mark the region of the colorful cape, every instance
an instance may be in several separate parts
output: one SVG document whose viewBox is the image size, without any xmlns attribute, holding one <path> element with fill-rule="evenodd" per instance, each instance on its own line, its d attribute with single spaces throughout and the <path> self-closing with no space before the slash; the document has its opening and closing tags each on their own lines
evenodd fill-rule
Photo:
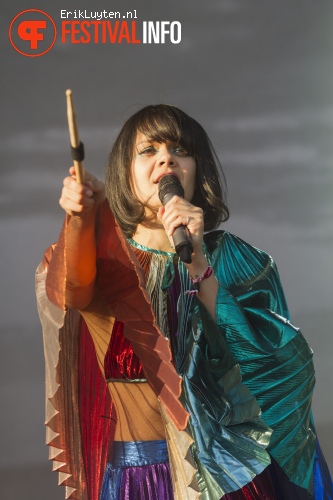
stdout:
<svg viewBox="0 0 333 500">
<path fill-rule="evenodd" d="M 76 310 L 65 311 L 64 296 L 65 284 L 64 275 L 66 223 L 58 244 L 48 251 L 37 271 L 37 293 L 43 329 L 47 372 L 47 402 L 46 409 L 47 441 L 50 446 L 50 457 L 60 474 L 60 482 L 66 486 L 66 498 L 97 500 L 112 435 L 112 406 L 103 371 L 102 344 L 108 344 L 115 319 L 124 323 L 124 335 L 131 341 L 134 351 L 140 359 L 147 379 L 159 399 L 166 424 L 170 452 L 172 442 L 178 450 L 170 454 L 175 484 L 184 482 L 187 497 L 195 498 L 196 494 L 189 486 L 193 477 L 193 467 L 183 459 L 193 439 L 192 454 L 197 470 L 196 479 L 204 498 L 218 498 L 247 484 L 269 464 L 271 454 L 294 483 L 311 491 L 315 446 L 315 436 L 311 415 L 311 400 L 314 383 L 312 353 L 299 330 L 290 323 L 288 311 L 275 264 L 268 255 L 227 232 L 219 231 L 205 235 L 205 250 L 219 282 L 215 323 L 197 298 L 181 292 L 179 302 L 179 328 L 174 352 L 176 369 L 172 363 L 169 343 L 158 328 L 146 288 L 144 274 L 135 254 L 117 226 L 107 204 L 101 207 L 98 229 L 98 264 L 104 271 L 98 279 L 98 293 L 104 304 L 101 310 L 83 311 L 92 339 L 87 329 L 79 334 L 80 315 Z M 189 277 L 184 264 L 178 266 L 183 291 L 190 288 Z M 173 277 L 164 276 L 164 287 L 169 287 Z M 190 435 L 177 432 L 186 428 Z M 46 278 L 48 297 L 44 294 Z"/>
</svg>

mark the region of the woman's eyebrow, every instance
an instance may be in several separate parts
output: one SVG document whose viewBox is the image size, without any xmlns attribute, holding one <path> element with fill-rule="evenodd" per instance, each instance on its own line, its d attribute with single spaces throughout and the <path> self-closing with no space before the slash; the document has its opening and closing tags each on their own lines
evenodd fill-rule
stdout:
<svg viewBox="0 0 333 500">
<path fill-rule="evenodd" d="M 136 147 L 140 146 L 141 145 L 147 144 L 151 145 L 156 144 L 163 144 L 163 143 L 167 144 L 171 146 L 180 145 L 178 146 L 182 145 L 179 141 L 175 140 L 158 141 L 153 139 L 147 139 L 136 143 Z"/>
<path fill-rule="evenodd" d="M 138 146 L 142 144 L 148 144 L 146 143 L 150 144 L 154 142 L 156 142 L 148 139 L 147 140 L 141 141 L 136 144 Z"/>
</svg>

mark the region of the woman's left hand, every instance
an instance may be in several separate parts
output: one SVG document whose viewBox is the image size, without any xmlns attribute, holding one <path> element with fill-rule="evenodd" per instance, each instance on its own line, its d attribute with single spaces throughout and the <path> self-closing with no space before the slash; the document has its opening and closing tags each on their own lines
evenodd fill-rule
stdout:
<svg viewBox="0 0 333 500">
<path fill-rule="evenodd" d="M 200 257 L 201 261 L 203 256 L 202 249 L 204 226 L 203 210 L 200 208 L 193 205 L 186 200 L 178 196 L 174 196 L 165 206 L 159 209 L 158 216 L 162 222 L 169 239 L 171 245 L 173 245 L 172 235 L 175 229 L 181 225 L 186 226 L 193 248 L 193 252 L 192 259 L 196 259 Z"/>
</svg>

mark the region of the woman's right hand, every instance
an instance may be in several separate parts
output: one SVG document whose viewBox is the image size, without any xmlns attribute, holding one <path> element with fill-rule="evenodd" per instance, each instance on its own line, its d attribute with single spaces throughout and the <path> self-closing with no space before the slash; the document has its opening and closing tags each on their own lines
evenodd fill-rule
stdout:
<svg viewBox="0 0 333 500">
<path fill-rule="evenodd" d="M 104 183 L 100 181 L 93 175 L 87 171 L 85 171 L 85 184 L 80 184 L 76 181 L 75 170 L 73 166 L 69 169 L 70 176 L 66 177 L 63 182 L 63 187 L 59 203 L 61 207 L 65 210 L 67 214 L 83 217 L 89 213 L 96 212 L 97 208 L 102 204 L 105 199 L 105 190 Z"/>
</svg>

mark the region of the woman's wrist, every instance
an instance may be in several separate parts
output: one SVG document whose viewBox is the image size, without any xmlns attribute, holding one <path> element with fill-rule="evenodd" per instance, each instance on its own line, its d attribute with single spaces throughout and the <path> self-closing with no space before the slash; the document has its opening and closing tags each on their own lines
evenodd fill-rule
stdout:
<svg viewBox="0 0 333 500">
<path fill-rule="evenodd" d="M 187 269 L 191 278 L 194 279 L 198 278 L 205 270 L 208 266 L 209 264 L 206 257 L 205 256 L 201 251 L 199 254 L 193 253 L 192 256 L 192 260 L 191 264 L 186 264 Z"/>
<path fill-rule="evenodd" d="M 189 273 L 191 281 L 191 285 L 190 289 L 184 292 L 192 296 L 196 295 L 208 310 L 214 321 L 216 317 L 215 307 L 216 303 L 216 298 L 218 287 L 218 282 L 211 267 L 203 253 L 199 255 L 192 255 L 192 264 L 185 264 Z"/>
<path fill-rule="evenodd" d="M 209 279 L 213 275 L 213 271 L 212 267 L 208 265 L 206 269 L 199 275 L 198 275 L 194 278 L 190 276 L 190 280 L 192 285 L 191 289 L 186 291 L 185 293 L 189 293 L 190 295 L 194 295 L 199 293 L 201 289 L 200 287 L 202 282 L 205 280 Z"/>
</svg>

